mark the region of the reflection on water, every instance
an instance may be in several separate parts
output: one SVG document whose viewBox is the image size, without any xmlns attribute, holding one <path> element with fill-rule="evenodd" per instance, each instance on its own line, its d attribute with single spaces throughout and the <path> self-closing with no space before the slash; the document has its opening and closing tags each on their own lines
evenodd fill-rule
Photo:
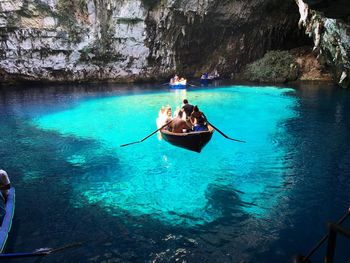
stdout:
<svg viewBox="0 0 350 263">
<path fill-rule="evenodd" d="M 133 215 L 149 215 L 170 224 L 194 225 L 211 222 L 221 217 L 223 206 L 218 203 L 215 197 L 222 196 L 220 189 L 230 189 L 238 196 L 231 200 L 232 204 L 252 215 L 262 217 L 278 202 L 280 188 L 283 184 L 283 175 L 289 164 L 284 159 L 285 151 L 277 142 L 288 139 L 282 123 L 294 117 L 295 98 L 286 94 L 294 90 L 269 87 L 262 89 L 252 87 L 248 88 L 236 86 L 213 90 L 156 92 L 143 94 L 110 96 L 93 99 L 76 101 L 72 106 L 49 113 L 33 116 L 32 123 L 35 127 L 48 131 L 58 132 L 62 136 L 69 136 L 92 140 L 99 143 L 100 147 L 95 158 L 104 156 L 106 151 L 114 151 L 120 162 L 116 169 L 104 171 L 95 170 L 87 160 L 88 151 L 70 156 L 66 161 L 75 165 L 81 165 L 87 169 L 84 180 L 76 179 L 77 183 L 72 185 L 75 196 L 74 206 L 79 207 L 88 204 L 98 204 L 116 215 L 125 211 Z M 141 144 L 120 148 L 121 144 L 140 139 L 155 129 L 155 120 L 160 106 L 170 104 L 172 108 L 180 106 L 184 98 L 197 105 L 204 111 L 213 123 L 231 136 L 246 140 L 246 145 L 227 141 L 217 133 L 201 155 L 171 146 L 162 141 L 156 140 L 155 136 Z"/>
</svg>

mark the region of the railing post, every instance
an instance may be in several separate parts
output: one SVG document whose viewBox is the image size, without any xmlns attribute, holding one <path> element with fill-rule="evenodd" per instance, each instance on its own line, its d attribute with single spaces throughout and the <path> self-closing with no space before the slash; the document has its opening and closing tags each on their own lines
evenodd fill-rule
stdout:
<svg viewBox="0 0 350 263">
<path fill-rule="evenodd" d="M 334 228 L 334 223 L 328 223 L 328 230 L 329 228 L 328 237 L 328 241 L 327 252 L 324 263 L 333 263 L 334 256 L 335 252 L 336 242 L 336 236 L 337 234 L 335 226 Z"/>
</svg>

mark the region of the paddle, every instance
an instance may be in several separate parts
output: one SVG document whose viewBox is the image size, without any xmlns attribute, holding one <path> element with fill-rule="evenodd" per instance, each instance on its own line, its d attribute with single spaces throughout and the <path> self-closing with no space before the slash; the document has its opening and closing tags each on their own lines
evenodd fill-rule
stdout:
<svg viewBox="0 0 350 263">
<path fill-rule="evenodd" d="M 129 143 L 121 145 L 119 146 L 122 147 L 128 146 L 130 145 L 140 143 L 144 141 L 156 133 L 160 130 L 162 129 L 171 123 L 174 120 L 172 120 L 170 121 L 161 127 L 150 134 L 144 138 L 142 140 Z"/>
<path fill-rule="evenodd" d="M 326 241 L 328 237 L 328 232 L 315 246 L 306 256 L 298 255 L 297 258 L 292 262 L 301 262 L 301 263 L 305 262 L 309 262 L 308 260 L 317 249 Z M 350 214 L 350 207 L 347 211 L 337 222 L 338 225 L 342 224 L 347 218 Z"/>
<path fill-rule="evenodd" d="M 203 116 L 204 116 L 207 123 L 211 126 L 222 135 L 227 139 L 239 142 L 246 143 L 246 141 L 239 140 L 231 138 L 225 134 L 220 130 L 213 125 L 213 124 L 208 121 L 207 117 L 203 114 Z"/>
<path fill-rule="evenodd" d="M 13 253 L 5 254 L 0 254 L 0 260 L 2 260 L 10 258 L 14 258 L 31 257 L 42 256 L 46 256 L 50 254 L 64 250 L 70 248 L 80 246 L 84 243 L 82 242 L 77 242 L 75 243 L 69 244 L 62 247 L 56 248 L 55 249 L 51 248 L 41 248 L 36 250 L 32 252 Z"/>
</svg>

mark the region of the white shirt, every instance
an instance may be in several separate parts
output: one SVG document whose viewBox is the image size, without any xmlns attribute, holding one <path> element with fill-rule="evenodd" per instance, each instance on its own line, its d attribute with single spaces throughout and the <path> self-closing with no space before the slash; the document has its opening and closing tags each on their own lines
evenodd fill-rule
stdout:
<svg viewBox="0 0 350 263">
<path fill-rule="evenodd" d="M 0 184 L 4 186 L 10 184 L 10 181 L 8 175 L 6 171 L 0 169 Z"/>
<path fill-rule="evenodd" d="M 5 186 L 10 184 L 10 181 L 8 175 L 6 171 L 0 169 L 0 186 Z M 10 190 L 1 190 L 1 191 L 5 198 L 7 198 L 9 191 Z"/>
</svg>

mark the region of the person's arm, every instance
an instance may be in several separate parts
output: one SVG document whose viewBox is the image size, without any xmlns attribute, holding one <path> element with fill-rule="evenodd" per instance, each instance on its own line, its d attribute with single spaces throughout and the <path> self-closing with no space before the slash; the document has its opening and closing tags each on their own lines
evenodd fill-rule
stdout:
<svg viewBox="0 0 350 263">
<path fill-rule="evenodd" d="M 195 124 L 195 120 L 193 119 L 195 119 L 193 115 L 194 114 L 191 114 L 189 120 L 190 118 L 190 121 L 193 127 Z"/>
</svg>

